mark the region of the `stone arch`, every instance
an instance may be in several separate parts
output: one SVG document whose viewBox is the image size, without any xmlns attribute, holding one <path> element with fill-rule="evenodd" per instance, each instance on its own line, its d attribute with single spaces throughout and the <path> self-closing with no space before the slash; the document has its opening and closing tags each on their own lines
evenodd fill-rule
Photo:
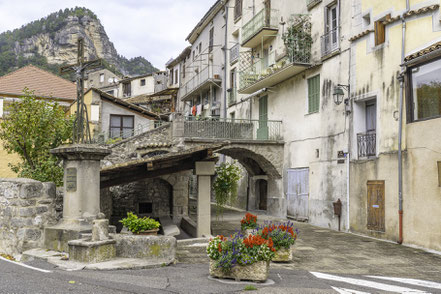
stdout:
<svg viewBox="0 0 441 294">
<path fill-rule="evenodd" d="M 232 158 L 237 160 L 247 171 L 251 176 L 267 175 L 274 178 L 281 178 L 281 175 L 276 166 L 266 157 L 254 151 L 244 147 L 238 146 L 228 146 L 216 151 L 218 153 L 226 155 Z"/>
</svg>

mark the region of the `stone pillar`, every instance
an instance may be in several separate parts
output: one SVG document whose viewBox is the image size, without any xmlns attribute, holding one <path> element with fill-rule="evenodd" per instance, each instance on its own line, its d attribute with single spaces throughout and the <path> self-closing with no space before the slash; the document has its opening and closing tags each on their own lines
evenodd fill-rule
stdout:
<svg viewBox="0 0 441 294">
<path fill-rule="evenodd" d="M 285 195 L 284 195 L 282 178 L 274 178 L 270 177 L 268 180 L 268 197 L 267 210 L 270 215 L 282 218 L 286 218 L 287 212 L 287 203 Z"/>
<path fill-rule="evenodd" d="M 195 163 L 195 173 L 198 177 L 198 195 L 197 218 L 197 237 L 207 236 L 211 235 L 211 176 L 215 174 L 215 163 L 212 161 L 201 161 Z"/>
<path fill-rule="evenodd" d="M 48 249 L 68 252 L 68 241 L 79 239 L 82 233 L 92 232 L 92 221 L 97 218 L 100 211 L 100 160 L 111 153 L 109 149 L 95 145 L 83 145 L 68 145 L 59 147 L 51 150 L 51 153 L 63 159 L 64 169 L 64 188 L 63 211 L 63 219 L 59 224 L 53 227 L 45 227 L 45 247 Z"/>
</svg>

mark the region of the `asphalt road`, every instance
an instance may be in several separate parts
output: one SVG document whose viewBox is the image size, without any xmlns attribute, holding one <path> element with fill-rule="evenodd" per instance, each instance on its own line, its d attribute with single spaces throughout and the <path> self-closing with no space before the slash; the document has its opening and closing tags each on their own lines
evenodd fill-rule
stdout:
<svg viewBox="0 0 441 294">
<path fill-rule="evenodd" d="M 6 261 L 0 260 L 0 293 L 104 293 L 108 294 L 119 293 L 241 293 L 249 283 L 222 282 L 208 278 L 208 264 L 179 264 L 162 268 L 128 271 L 124 270 L 116 271 L 74 271 L 70 272 L 59 270 L 52 265 L 42 261 L 33 261 L 25 264 L 51 272 L 43 272 Z M 391 281 L 384 277 L 368 277 L 364 275 L 329 274 L 290 269 L 285 269 L 281 267 L 272 267 L 270 271 L 270 279 L 275 282 L 271 285 L 256 285 L 259 291 L 246 291 L 246 293 L 351 293 L 363 294 L 368 293 L 441 293 L 441 283 L 408 279 Z"/>
</svg>

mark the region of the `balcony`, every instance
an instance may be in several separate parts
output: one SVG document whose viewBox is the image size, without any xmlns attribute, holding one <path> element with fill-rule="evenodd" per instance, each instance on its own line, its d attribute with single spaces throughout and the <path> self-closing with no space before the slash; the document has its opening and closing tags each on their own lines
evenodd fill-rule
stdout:
<svg viewBox="0 0 441 294">
<path fill-rule="evenodd" d="M 230 106 L 236 103 L 237 95 L 237 89 L 235 88 L 231 88 L 227 90 L 228 96 L 228 106 Z"/>
<path fill-rule="evenodd" d="M 283 140 L 282 133 L 282 121 L 264 121 L 244 119 L 218 118 L 213 117 L 202 120 L 197 120 L 193 117 L 188 117 L 184 124 L 184 137 L 188 138 L 209 139 L 218 139 L 241 140 L 249 141 L 250 140 L 277 141 Z"/>
<path fill-rule="evenodd" d="M 221 79 L 221 72 L 220 68 L 215 68 L 212 66 L 206 66 L 184 85 L 180 89 L 181 100 L 185 100 L 189 98 L 196 93 L 200 91 L 214 83 L 220 84 L 222 80 Z"/>
<path fill-rule="evenodd" d="M 276 37 L 278 29 L 278 11 L 272 9 L 270 10 L 264 9 L 259 12 L 249 21 L 242 27 L 242 47 L 254 48 L 261 44 L 264 38 L 272 38 Z"/>
<path fill-rule="evenodd" d="M 230 64 L 233 64 L 238 61 L 239 58 L 240 46 L 239 44 L 235 44 L 230 50 Z"/>
<path fill-rule="evenodd" d="M 339 36 L 340 34 L 339 29 L 338 27 L 334 29 L 321 36 L 321 53 L 322 59 L 327 57 L 333 53 L 338 51 L 340 49 Z"/>
<path fill-rule="evenodd" d="M 239 78 L 240 86 L 239 93 L 244 94 L 251 94 L 261 89 L 273 86 L 287 79 L 300 73 L 312 65 L 310 64 L 311 54 L 311 42 L 303 42 L 301 47 L 288 50 L 288 54 L 282 57 L 278 57 L 275 50 L 267 56 L 269 57 L 259 59 L 253 58 L 249 52 L 248 61 L 249 65 L 242 70 L 239 74 Z M 247 64 L 247 60 L 244 60 L 243 64 Z M 243 58 L 247 58 L 245 53 Z"/>
<path fill-rule="evenodd" d="M 376 156 L 376 133 L 375 131 L 373 132 L 361 133 L 357 134 L 358 158 L 362 158 L 367 157 L 372 157 Z"/>
</svg>

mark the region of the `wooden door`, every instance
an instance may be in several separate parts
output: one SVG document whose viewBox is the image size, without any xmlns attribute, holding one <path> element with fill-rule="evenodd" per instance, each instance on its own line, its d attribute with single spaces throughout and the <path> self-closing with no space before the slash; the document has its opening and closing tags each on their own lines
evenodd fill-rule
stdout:
<svg viewBox="0 0 441 294">
<path fill-rule="evenodd" d="M 288 191 L 287 196 L 288 200 L 287 211 L 288 215 L 292 216 L 296 219 L 308 219 L 309 209 L 309 168 L 302 168 L 298 169 L 289 169 L 287 174 L 288 180 Z"/>
<path fill-rule="evenodd" d="M 385 181 L 368 181 L 367 184 L 367 228 L 370 230 L 385 232 Z"/>
</svg>

